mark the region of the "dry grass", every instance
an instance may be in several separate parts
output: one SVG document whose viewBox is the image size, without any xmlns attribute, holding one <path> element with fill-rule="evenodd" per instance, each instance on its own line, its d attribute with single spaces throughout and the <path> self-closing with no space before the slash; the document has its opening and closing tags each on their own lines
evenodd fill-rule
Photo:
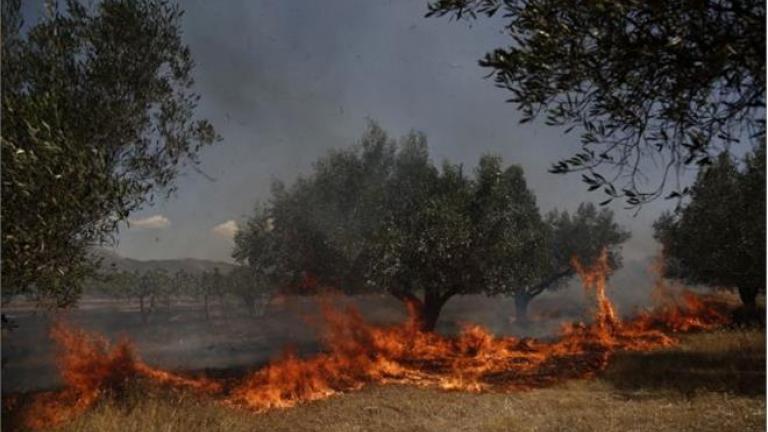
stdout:
<svg viewBox="0 0 768 432">
<path fill-rule="evenodd" d="M 766 412 L 765 389 L 765 332 L 737 330 L 686 336 L 681 347 L 649 353 L 628 353 L 617 355 L 608 369 L 596 380 L 570 382 L 554 387 L 510 394 L 474 394 L 395 386 L 372 386 L 360 391 L 287 410 L 256 414 L 229 408 L 185 394 L 164 392 L 144 393 L 136 390 L 126 401 L 105 402 L 59 430 L 68 432 L 113 431 L 386 431 L 551 431 L 742 431 L 765 430 Z"/>
</svg>

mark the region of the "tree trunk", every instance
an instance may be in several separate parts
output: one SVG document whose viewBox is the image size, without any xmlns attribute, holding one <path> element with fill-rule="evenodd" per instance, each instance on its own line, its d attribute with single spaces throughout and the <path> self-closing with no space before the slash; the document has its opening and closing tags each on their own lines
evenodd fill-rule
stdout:
<svg viewBox="0 0 768 432">
<path fill-rule="evenodd" d="M 228 320 L 229 316 L 229 315 L 226 310 L 227 309 L 227 305 L 226 305 L 224 296 L 222 292 L 218 292 L 217 295 L 218 302 L 221 316 L 223 316 L 224 320 Z"/>
<path fill-rule="evenodd" d="M 443 305 L 438 302 L 433 301 L 424 304 L 421 314 L 420 329 L 423 332 L 433 332 L 435 328 Z"/>
<path fill-rule="evenodd" d="M 750 287 L 739 287 L 738 290 L 740 298 L 745 308 L 752 310 L 756 308 L 756 303 L 757 289 Z"/>
<path fill-rule="evenodd" d="M 244 296 L 243 299 L 249 316 L 253 317 L 256 316 L 256 297 L 254 296 Z"/>
<path fill-rule="evenodd" d="M 149 308 L 145 305 L 145 300 L 146 300 L 145 296 L 140 296 L 139 298 L 140 308 L 140 312 L 141 316 L 142 324 L 147 324 L 148 320 L 148 318 L 152 310 L 151 304 Z"/>
<path fill-rule="evenodd" d="M 423 301 L 411 293 L 393 292 L 394 296 L 405 303 L 409 312 L 411 322 L 419 331 L 426 332 L 433 332 L 436 326 L 441 310 L 448 298 L 448 296 L 439 297 L 441 296 L 427 294 Z"/>
<path fill-rule="evenodd" d="M 525 293 L 516 293 L 514 297 L 515 303 L 515 322 L 519 324 L 524 325 L 528 324 L 528 320 L 527 309 L 529 304 L 532 297 Z"/>
</svg>

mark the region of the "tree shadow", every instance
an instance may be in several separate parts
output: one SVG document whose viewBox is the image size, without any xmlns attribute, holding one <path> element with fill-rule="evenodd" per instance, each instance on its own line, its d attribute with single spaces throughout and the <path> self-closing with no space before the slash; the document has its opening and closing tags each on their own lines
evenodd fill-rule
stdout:
<svg viewBox="0 0 768 432">
<path fill-rule="evenodd" d="M 610 384 L 625 396 L 633 399 L 652 396 L 651 394 L 674 394 L 690 397 L 701 392 L 719 392 L 754 397 L 766 397 L 766 360 L 764 347 L 761 349 L 731 350 L 716 352 L 709 350 L 664 350 L 648 352 L 629 352 L 617 353 L 606 370 L 601 374 L 601 378 Z"/>
</svg>

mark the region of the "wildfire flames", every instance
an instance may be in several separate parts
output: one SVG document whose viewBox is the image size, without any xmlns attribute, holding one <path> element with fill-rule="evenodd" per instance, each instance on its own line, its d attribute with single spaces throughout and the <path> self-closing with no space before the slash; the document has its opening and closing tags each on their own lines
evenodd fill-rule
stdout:
<svg viewBox="0 0 768 432">
<path fill-rule="evenodd" d="M 688 291 L 678 297 L 661 281 L 654 292 L 660 305 L 653 310 L 641 312 L 635 319 L 622 321 L 606 293 L 606 278 L 609 271 L 607 256 L 604 252 L 594 265 L 587 267 L 576 260 L 572 263 L 588 293 L 594 297 L 596 306 L 592 323 L 570 323 L 564 325 L 558 338 L 548 341 L 526 338 L 496 337 L 479 325 L 468 325 L 454 338 L 419 331 L 412 320 L 398 326 L 384 327 L 370 325 L 355 308 L 337 309 L 327 299 L 320 303 L 325 326 L 321 337 L 325 352 L 304 360 L 291 353 L 241 379 L 229 384 L 205 378 L 187 378 L 150 367 L 139 359 L 130 343 L 124 339 L 111 347 L 104 338 L 58 323 L 52 329 L 52 337 L 61 349 L 57 362 L 66 386 L 63 391 L 39 394 L 23 416 L 28 427 L 39 428 L 59 424 L 85 411 L 103 396 L 120 392 L 127 383 L 138 377 L 165 386 L 188 388 L 216 398 L 226 404 L 261 411 L 273 408 L 283 408 L 360 388 L 370 383 L 396 383 L 470 391 L 505 391 L 538 387 L 574 378 L 589 377 L 605 367 L 612 353 L 618 350 L 647 350 L 673 345 L 677 342 L 669 333 L 711 329 L 728 321 L 724 307 L 705 297 L 698 297 Z"/>
<path fill-rule="evenodd" d="M 132 344 L 124 338 L 112 347 L 102 336 L 72 327 L 60 321 L 54 324 L 51 330 L 51 337 L 60 348 L 57 359 L 57 364 L 66 387 L 60 392 L 47 392 L 36 395 L 30 408 L 24 417 L 27 426 L 37 429 L 62 423 L 85 411 L 102 396 L 115 395 L 120 394 L 131 380 L 142 375 L 158 383 L 215 393 L 221 389 L 220 384 L 206 379 L 190 379 L 152 368 L 138 359 Z"/>
</svg>

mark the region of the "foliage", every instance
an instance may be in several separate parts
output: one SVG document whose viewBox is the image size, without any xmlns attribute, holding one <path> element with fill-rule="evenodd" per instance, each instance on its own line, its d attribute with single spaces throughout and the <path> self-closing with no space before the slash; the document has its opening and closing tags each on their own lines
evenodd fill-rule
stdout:
<svg viewBox="0 0 768 432">
<path fill-rule="evenodd" d="M 314 164 L 313 173 L 307 177 L 301 177 L 289 187 L 279 182 L 273 185 L 272 198 L 267 206 L 259 206 L 236 237 L 236 246 L 233 255 L 239 262 L 246 262 L 265 278 L 280 281 L 283 290 L 298 292 L 314 292 L 313 288 L 324 285 L 347 291 L 358 290 L 365 285 L 364 274 L 369 259 L 367 242 L 383 220 L 386 199 L 383 188 L 392 171 L 395 146 L 380 128 L 372 124 L 359 143 L 350 149 L 332 151 Z"/>
<path fill-rule="evenodd" d="M 527 320 L 526 313 L 528 304 L 532 299 L 548 289 L 556 289 L 562 286 L 575 275 L 571 262 L 574 257 L 583 263 L 594 263 L 604 248 L 608 251 L 609 266 L 613 271 L 621 267 L 620 245 L 630 238 L 630 233 L 614 222 L 614 213 L 605 207 L 599 210 L 591 203 L 581 203 L 572 216 L 566 211 L 559 212 L 555 209 L 545 216 L 546 236 L 546 253 L 545 264 L 539 267 L 539 271 L 530 283 L 511 286 L 511 294 L 515 295 L 516 309 L 516 319 L 523 322 Z"/>
<path fill-rule="evenodd" d="M 138 302 L 139 310 L 142 322 L 146 323 L 151 315 L 161 304 L 169 308 L 172 297 L 178 294 L 178 287 L 176 283 L 177 275 L 171 276 L 162 270 L 151 270 L 143 272 L 117 271 L 101 272 L 91 275 L 83 281 L 83 289 L 87 294 L 96 295 L 101 295 L 116 299 L 124 299 Z"/>
<path fill-rule="evenodd" d="M 251 315 L 259 313 L 263 313 L 263 307 L 273 291 L 274 285 L 254 268 L 247 266 L 239 266 L 224 276 L 223 281 L 225 291 L 237 298 Z"/>
<path fill-rule="evenodd" d="M 186 163 L 196 164 L 199 149 L 217 139 L 209 122 L 193 119 L 198 96 L 191 91 L 193 62 L 188 48 L 181 42 L 181 9 L 167 0 L 103 0 L 91 8 L 71 0 L 62 9 L 52 2 L 47 16 L 22 31 L 19 1 L 3 1 L 2 65 L 3 85 L 2 105 L 3 289 L 4 301 L 22 293 L 63 307 L 77 298 L 83 278 L 96 268 L 87 251 L 91 245 L 109 243 L 118 223 L 155 196 L 156 192 L 171 193 L 178 170 Z"/>
<path fill-rule="evenodd" d="M 150 314 L 161 304 L 166 303 L 170 304 L 171 289 L 172 285 L 170 276 L 165 271 L 159 270 L 151 270 L 139 275 L 136 281 L 129 292 L 131 296 L 136 298 L 139 302 L 142 321 L 146 322 Z"/>
<path fill-rule="evenodd" d="M 83 282 L 83 293 L 87 295 L 105 296 L 109 298 L 120 299 L 126 299 L 131 298 L 136 284 L 138 284 L 139 276 L 139 272 L 119 271 L 109 271 L 107 272 L 101 271 L 91 275 Z"/>
<path fill-rule="evenodd" d="M 543 116 L 547 124 L 580 128 L 582 150 L 570 158 L 554 164 L 551 172 L 558 173 L 581 171 L 590 190 L 602 189 L 608 196 L 606 202 L 622 196 L 631 207 L 639 205 L 663 195 L 668 178 L 692 163 L 701 166 L 710 163 L 710 157 L 731 144 L 765 139 L 765 1 L 695 0 L 657 1 L 634 0 L 579 2 L 559 0 L 435 0 L 429 6 L 428 16 L 450 16 L 457 19 L 501 16 L 504 31 L 511 40 L 510 45 L 487 53 L 479 65 L 489 68 L 497 86 L 512 93 L 509 102 L 515 103 L 523 114 L 522 123 Z M 678 197 L 687 191 L 678 181 L 669 197 Z"/>
<path fill-rule="evenodd" d="M 418 190 L 425 195 L 418 205 L 390 216 L 373 242 L 373 263 L 370 274 L 372 281 L 416 308 L 423 328 L 429 330 L 433 328 L 443 305 L 454 295 L 495 291 L 528 283 L 538 271 L 538 267 L 544 263 L 544 231 L 533 194 L 528 190 L 520 167 L 514 165 L 503 170 L 500 158 L 486 156 L 481 159 L 473 179 L 464 175 L 460 166 L 447 164 Z M 397 187 L 401 197 L 409 191 Z"/>
<path fill-rule="evenodd" d="M 609 266 L 615 270 L 621 267 L 620 245 L 629 239 L 630 233 L 617 224 L 614 220 L 614 214 L 610 209 L 604 208 L 598 210 L 592 203 L 581 203 L 572 217 L 567 211 L 560 212 L 552 211 L 545 217 L 550 231 L 550 260 L 547 273 L 560 274 L 567 271 L 569 275 L 574 275 L 571 260 L 575 258 L 584 263 L 595 262 L 603 249 L 608 248 Z"/>
<path fill-rule="evenodd" d="M 273 220 L 265 206 L 255 205 L 253 216 L 240 226 L 235 236 L 235 248 L 232 256 L 240 263 L 246 262 L 250 264 L 248 274 L 260 283 L 271 284 L 280 279 L 279 272 L 285 270 L 281 265 L 281 256 L 288 253 L 284 246 L 274 231 Z M 244 274 L 232 275 L 236 280 L 245 276 Z"/>
<path fill-rule="evenodd" d="M 741 169 L 726 153 L 721 154 L 707 170 L 701 172 L 692 188 L 690 203 L 675 212 L 662 215 L 654 225 L 656 238 L 663 244 L 667 275 L 690 282 L 738 289 L 742 300 L 746 306 L 754 306 L 756 293 L 765 289 L 766 256 L 765 245 L 766 231 L 765 144 L 746 157 Z"/>
<path fill-rule="evenodd" d="M 205 316 L 210 317 L 209 303 L 211 299 L 217 299 L 221 305 L 227 297 L 232 297 L 240 301 L 249 314 L 253 315 L 260 311 L 274 291 L 275 281 L 264 276 L 257 266 L 238 266 L 228 272 L 220 272 L 216 266 L 210 271 L 194 272 L 180 270 L 171 275 L 164 268 L 144 271 L 105 271 L 89 277 L 84 284 L 84 293 L 91 295 L 98 295 L 116 299 L 137 300 L 145 321 L 160 305 L 170 310 L 174 300 L 195 300 L 203 303 Z"/>
<path fill-rule="evenodd" d="M 235 258 L 250 265 L 256 271 L 272 275 L 282 287 L 307 292 L 319 286 L 329 286 L 347 291 L 380 290 L 388 292 L 410 305 L 426 330 L 433 328 L 441 308 L 450 297 L 458 294 L 511 292 L 534 283 L 550 263 L 547 228 L 540 215 L 533 194 L 527 187 L 521 168 L 514 165 L 504 168 L 499 157 L 483 156 L 472 176 L 465 175 L 461 166 L 446 162 L 439 168 L 430 162 L 425 135 L 410 133 L 397 143 L 372 123 L 357 145 L 345 150 L 336 150 L 317 162 L 312 175 L 298 179 L 290 188 L 277 183 L 269 206 L 259 207 L 236 238 Z"/>
</svg>

